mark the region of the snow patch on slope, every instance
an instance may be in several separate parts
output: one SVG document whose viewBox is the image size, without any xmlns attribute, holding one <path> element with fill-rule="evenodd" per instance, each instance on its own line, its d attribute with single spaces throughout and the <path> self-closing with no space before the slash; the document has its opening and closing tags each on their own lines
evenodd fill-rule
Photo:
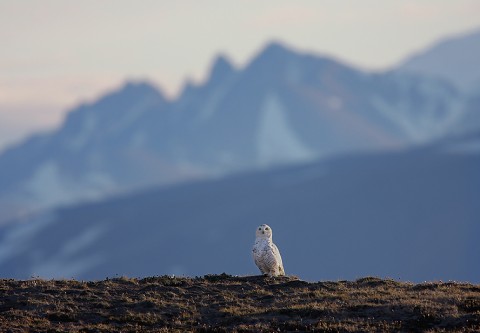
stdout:
<svg viewBox="0 0 480 333">
<path fill-rule="evenodd" d="M 460 114 L 459 110 L 460 103 L 451 102 L 444 106 L 446 114 L 441 115 L 441 106 L 437 104 L 431 104 L 423 106 L 423 110 L 416 110 L 420 107 L 413 105 L 403 100 L 395 103 L 389 102 L 378 96 L 373 96 L 370 101 L 372 106 L 384 117 L 394 122 L 406 135 L 413 143 L 421 143 L 426 142 L 442 134 L 456 121 Z"/>
<path fill-rule="evenodd" d="M 231 89 L 231 85 L 232 86 L 236 80 L 236 76 L 232 76 L 227 80 L 217 87 L 214 90 L 207 99 L 199 111 L 199 116 L 201 121 L 205 121 L 211 118 L 218 110 L 218 106 L 220 103 Z"/>
<path fill-rule="evenodd" d="M 111 124 L 107 131 L 110 133 L 118 133 L 123 131 L 128 128 L 135 122 L 139 119 L 141 119 L 144 114 L 152 108 L 157 105 L 158 101 L 158 97 L 152 95 L 145 98 L 136 104 L 126 112 L 123 113 L 120 118 Z"/>
<path fill-rule="evenodd" d="M 108 175 L 96 172 L 91 172 L 82 177 L 74 180 L 62 174 L 62 173 L 57 163 L 53 161 L 46 161 L 38 167 L 33 176 L 25 183 L 23 188 L 27 193 L 36 207 L 40 208 L 49 207 L 60 204 L 66 204 L 74 202 L 78 200 L 93 199 L 98 199 L 115 188 L 115 183 Z"/>
<path fill-rule="evenodd" d="M 25 187 L 28 193 L 34 198 L 38 200 L 37 203 L 40 206 L 47 206 L 59 203 L 65 203 L 69 195 L 65 189 L 65 184 L 60 173 L 60 171 L 56 163 L 52 161 L 48 161 L 40 165 L 32 177 L 27 183 Z"/>
<path fill-rule="evenodd" d="M 213 115 L 217 109 L 218 104 L 221 100 L 225 94 L 227 90 L 226 87 L 219 87 L 218 89 L 213 92 L 211 96 L 207 99 L 205 103 L 201 108 L 199 113 L 200 115 L 200 119 L 204 121 L 212 117 Z"/>
<path fill-rule="evenodd" d="M 55 221 L 55 216 L 51 213 L 44 213 L 32 218 L 27 222 L 21 222 L 12 225 L 3 233 L 4 237 L 0 240 L 0 264 L 1 264 L 16 256 L 21 254 L 29 249 L 30 242 L 34 237 L 39 232 Z"/>
<path fill-rule="evenodd" d="M 73 137 L 69 140 L 66 143 L 67 148 L 73 151 L 77 151 L 83 148 L 91 137 L 93 133 L 97 127 L 97 120 L 94 114 L 89 113 L 84 116 L 82 124 L 81 129 L 77 134 L 77 135 Z"/>
<path fill-rule="evenodd" d="M 258 134 L 257 149 L 258 162 L 260 166 L 267 166 L 274 163 L 283 162 L 290 162 L 303 161 L 315 158 L 317 154 L 302 143 L 290 126 L 287 116 L 285 107 L 276 94 L 270 93 L 266 97 L 260 110 L 261 116 Z"/>
<path fill-rule="evenodd" d="M 90 269 L 103 263 L 106 259 L 105 255 L 97 253 L 85 256 L 80 255 L 86 252 L 90 246 L 96 242 L 108 230 L 106 226 L 97 224 L 81 233 L 75 237 L 66 241 L 59 251 L 49 258 L 37 258 L 32 268 L 32 273 L 43 278 L 68 278 L 75 277 L 87 272 Z"/>
</svg>

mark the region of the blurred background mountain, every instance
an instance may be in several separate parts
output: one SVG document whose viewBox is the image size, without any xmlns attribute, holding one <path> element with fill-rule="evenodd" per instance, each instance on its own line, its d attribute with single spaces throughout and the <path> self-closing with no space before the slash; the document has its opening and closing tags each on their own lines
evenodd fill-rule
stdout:
<svg viewBox="0 0 480 333">
<path fill-rule="evenodd" d="M 479 282 L 480 169 L 480 30 L 441 42 L 386 71 L 367 72 L 325 56 L 299 51 L 278 41 L 266 45 L 244 68 L 237 68 L 222 54 L 213 61 L 207 80 L 201 84 L 187 83 L 178 97 L 170 99 L 156 86 L 146 81 L 131 81 L 90 103 L 72 109 L 61 126 L 52 131 L 35 135 L 4 150 L 0 157 L 0 269 L 2 277 L 27 278 L 31 276 L 96 279 L 117 274 L 136 276 L 167 274 L 197 275 L 210 273 L 257 274 L 250 256 L 254 228 L 260 223 L 269 223 L 283 255 L 287 272 L 308 279 L 334 279 L 376 275 L 408 280 L 457 279 Z"/>
<path fill-rule="evenodd" d="M 473 32 L 451 38 L 447 38 L 422 52 L 414 55 L 405 60 L 400 66 L 400 70 L 414 73 L 418 73 L 447 80 L 456 85 L 457 88 L 467 92 L 473 89 L 480 89 L 480 69 L 478 66 L 478 56 L 480 53 L 480 31 Z"/>
</svg>

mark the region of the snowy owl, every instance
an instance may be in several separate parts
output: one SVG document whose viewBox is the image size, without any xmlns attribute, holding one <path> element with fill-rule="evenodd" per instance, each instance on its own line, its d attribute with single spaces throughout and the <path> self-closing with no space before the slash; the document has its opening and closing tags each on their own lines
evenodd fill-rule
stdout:
<svg viewBox="0 0 480 333">
<path fill-rule="evenodd" d="M 253 258 L 255 263 L 262 273 L 263 274 L 267 274 L 270 276 L 280 276 L 285 275 L 281 256 L 277 246 L 273 243 L 272 238 L 272 230 L 267 224 L 262 224 L 257 228 L 256 233 L 256 238 L 255 243 L 253 249 Z"/>
</svg>

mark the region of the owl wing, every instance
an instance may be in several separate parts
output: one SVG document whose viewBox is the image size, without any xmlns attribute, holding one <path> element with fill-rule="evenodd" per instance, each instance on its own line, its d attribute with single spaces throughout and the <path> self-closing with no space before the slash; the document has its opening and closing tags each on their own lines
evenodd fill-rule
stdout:
<svg viewBox="0 0 480 333">
<path fill-rule="evenodd" d="M 279 251 L 276 245 L 275 244 L 271 244 L 273 245 L 272 249 L 274 257 L 275 257 L 275 261 L 276 261 L 279 267 L 279 271 L 280 275 L 285 275 L 282 259 Z"/>
</svg>

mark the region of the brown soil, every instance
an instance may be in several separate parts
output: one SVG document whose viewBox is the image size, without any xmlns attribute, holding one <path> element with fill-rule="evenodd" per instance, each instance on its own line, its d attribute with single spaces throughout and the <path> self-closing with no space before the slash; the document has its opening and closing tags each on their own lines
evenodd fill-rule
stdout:
<svg viewBox="0 0 480 333">
<path fill-rule="evenodd" d="M 192 331 L 201 332 L 251 332 L 306 331 L 329 332 L 413 332 L 417 331 L 460 332 L 480 332 L 480 285 L 453 283 L 437 283 L 411 284 L 373 278 L 364 278 L 353 282 L 345 281 L 308 283 L 293 277 L 271 278 L 259 276 L 247 277 L 234 277 L 223 274 L 195 278 L 151 277 L 142 279 L 120 278 L 91 282 L 68 280 L 0 280 L 0 332 L 176 332 Z"/>
</svg>

